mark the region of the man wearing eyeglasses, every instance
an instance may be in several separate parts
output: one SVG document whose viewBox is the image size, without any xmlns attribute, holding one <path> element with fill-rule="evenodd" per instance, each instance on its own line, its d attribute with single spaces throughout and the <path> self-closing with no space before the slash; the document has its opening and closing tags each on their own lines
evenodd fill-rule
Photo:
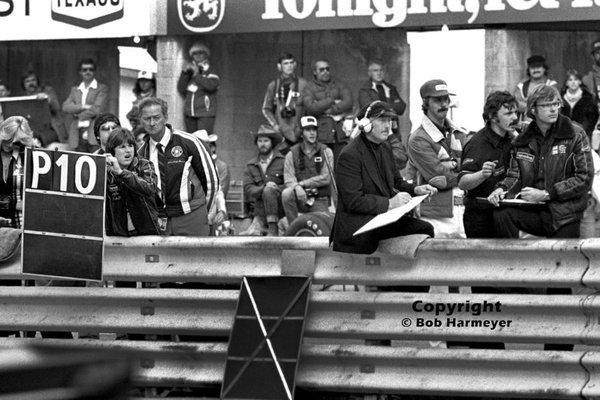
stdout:
<svg viewBox="0 0 600 400">
<path fill-rule="evenodd" d="M 95 78 L 96 65 L 93 59 L 85 58 L 80 61 L 79 66 L 79 73 L 82 78 L 82 82 L 77 86 L 73 86 L 68 97 L 62 105 L 62 112 L 73 114 L 73 120 L 69 128 L 68 137 L 69 148 L 73 150 L 84 152 L 92 152 L 98 148 L 98 144 L 93 132 L 93 122 L 97 115 L 106 111 L 108 95 L 108 86 L 98 82 Z"/>
<path fill-rule="evenodd" d="M 344 120 L 349 116 L 352 111 L 353 105 L 353 100 L 351 91 L 344 83 L 332 77 L 330 63 L 324 59 L 317 59 L 312 63 L 313 79 L 307 83 L 303 96 L 303 101 L 305 108 L 305 113 L 316 117 L 318 122 L 318 129 L 319 141 L 329 147 L 333 150 L 335 160 L 348 140 L 348 137 L 343 128 Z"/>
<path fill-rule="evenodd" d="M 551 86 L 541 85 L 527 99 L 527 114 L 532 120 L 527 129 L 515 139 L 511 153 L 511 159 L 506 178 L 497 184 L 497 188 L 488 196 L 488 201 L 496 207 L 500 206 L 500 200 L 518 198 L 525 201 L 517 206 L 501 206 L 494 211 L 494 219 L 497 237 L 518 238 L 520 231 L 547 238 L 579 238 L 581 221 L 588 202 L 588 196 L 593 178 L 593 167 L 590 144 L 583 128 L 560 114 L 561 98 L 557 89 Z"/>
</svg>

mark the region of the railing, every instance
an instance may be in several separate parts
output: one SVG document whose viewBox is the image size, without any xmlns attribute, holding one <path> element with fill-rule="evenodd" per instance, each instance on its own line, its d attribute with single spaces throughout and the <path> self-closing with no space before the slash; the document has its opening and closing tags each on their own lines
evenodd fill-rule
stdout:
<svg viewBox="0 0 600 400">
<path fill-rule="evenodd" d="M 331 252 L 324 238 L 281 238 L 225 237 L 217 238 L 141 237 L 132 239 L 108 238 L 105 245 L 104 275 L 106 280 L 158 282 L 187 281 L 239 285 L 243 276 L 311 275 L 313 283 L 297 380 L 298 387 L 311 390 L 374 393 L 574 399 L 600 397 L 600 355 L 599 300 L 595 294 L 600 285 L 598 256 L 600 240 L 426 240 L 420 247 L 416 259 L 390 254 L 354 255 Z M 0 330 L 94 332 L 229 336 L 239 291 L 220 289 L 149 289 L 49 287 L 1 287 L 0 292 Z M 226 343 L 199 343 L 103 340 L 69 340 L 1 338 L 2 348 L 32 341 L 72 347 L 117 349 L 130 352 L 140 359 L 134 380 L 139 386 L 200 386 L 221 384 L 227 347 Z M 354 286 L 427 285 L 446 287 L 508 287 L 533 288 L 525 294 L 503 293 L 484 294 L 448 293 L 448 289 L 424 293 L 353 291 Z M 505 342 L 507 350 L 446 348 L 445 342 Z M 0 266 L 0 279 L 21 279 L 18 261 Z M 542 351 L 543 343 L 576 345 L 573 351 Z M 392 347 L 364 345 L 364 339 L 392 339 Z M 551 295 L 543 294 L 545 288 L 570 288 L 574 294 Z M 349 285 L 346 291 L 322 291 L 322 285 Z M 463 304 L 460 313 L 451 304 Z"/>
</svg>

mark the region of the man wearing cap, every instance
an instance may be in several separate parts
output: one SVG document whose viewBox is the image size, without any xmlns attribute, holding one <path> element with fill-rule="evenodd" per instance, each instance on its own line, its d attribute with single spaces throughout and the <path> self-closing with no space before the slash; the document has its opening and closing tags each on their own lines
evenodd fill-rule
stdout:
<svg viewBox="0 0 600 400">
<path fill-rule="evenodd" d="M 264 116 L 272 127 L 284 136 L 286 150 L 298 141 L 300 134 L 300 126 L 299 121 L 304 112 L 301 93 L 302 94 L 306 85 L 307 81 L 303 78 L 296 75 L 297 62 L 291 53 L 285 52 L 280 55 L 277 65 L 280 76 L 275 80 L 270 82 L 266 91 L 263 103 L 262 110 Z"/>
<path fill-rule="evenodd" d="M 282 204 L 289 225 L 298 217 L 298 211 L 305 213 L 319 211 L 327 211 L 330 204 L 331 190 L 330 185 L 333 174 L 333 153 L 331 149 L 317 141 L 317 119 L 312 116 L 303 116 L 300 121 L 302 130 L 301 135 L 301 142 L 293 146 L 285 156 L 284 175 L 285 188 L 282 193 Z"/>
<path fill-rule="evenodd" d="M 254 137 L 258 152 L 257 156 L 248 161 L 243 177 L 244 191 L 246 195 L 254 204 L 254 211 L 262 226 L 268 225 L 267 236 L 278 236 L 278 221 L 284 214 L 281 198 L 281 194 L 284 183 L 284 165 L 285 159 L 278 151 L 276 147 L 283 139 L 281 135 L 270 126 L 261 125 L 257 132 L 250 132 Z"/>
<path fill-rule="evenodd" d="M 220 79 L 213 67 L 209 63 L 210 51 L 207 46 L 201 43 L 195 43 L 189 50 L 191 61 L 185 64 L 182 71 L 177 84 L 177 89 L 181 95 L 185 97 L 184 108 L 184 118 L 187 132 L 194 132 L 198 130 L 205 129 L 209 135 L 212 133 L 215 121 L 217 108 L 217 93 L 220 83 Z"/>
<path fill-rule="evenodd" d="M 348 138 L 344 128 L 344 123 L 346 119 L 352 113 L 353 105 L 353 100 L 351 91 L 344 83 L 332 77 L 330 63 L 324 59 L 318 59 L 312 62 L 313 79 L 307 83 L 303 96 L 303 102 L 305 109 L 305 113 L 316 117 L 318 122 L 319 141 L 332 149 L 336 159 L 340 152 L 347 142 Z"/>
<path fill-rule="evenodd" d="M 527 99 L 529 94 L 533 92 L 538 86 L 542 85 L 557 86 L 557 82 L 547 77 L 549 68 L 544 57 L 540 55 L 532 55 L 527 60 L 527 78 L 519 82 L 514 92 L 514 95 L 518 104 L 518 111 L 521 121 L 530 122 L 526 114 Z"/>
<path fill-rule="evenodd" d="M 396 115 L 391 107 L 384 102 L 376 101 L 364 108 L 358 113 L 360 132 L 341 152 L 336 167 L 335 175 L 338 191 L 338 203 L 330 240 L 333 244 L 333 250 L 342 252 L 368 254 L 375 252 L 380 240 L 412 234 L 424 234 L 434 237 L 434 230 L 430 223 L 405 215 L 394 223 L 354 236 L 356 231 L 376 216 L 408 203 L 413 195 L 433 195 L 437 192 L 436 188 L 428 184 L 416 186 L 403 180 L 398 170 L 394 168 L 393 154 L 387 139 L 391 133 L 392 120 Z"/>
<path fill-rule="evenodd" d="M 456 126 L 447 116 L 451 102 L 449 96 L 454 94 L 449 92 L 445 81 L 437 79 L 425 82 L 420 89 L 420 93 L 422 100 L 422 109 L 424 113 L 421 125 L 410 135 L 407 148 L 409 157 L 410 169 L 416 172 L 417 183 L 429 183 L 438 189 L 439 193 L 428 202 L 423 202 L 420 206 L 421 217 L 435 225 L 436 237 L 465 237 L 462 222 L 462 192 L 457 186 L 457 181 L 462 151 L 462 142 L 466 139 L 467 132 L 463 129 Z"/>
</svg>

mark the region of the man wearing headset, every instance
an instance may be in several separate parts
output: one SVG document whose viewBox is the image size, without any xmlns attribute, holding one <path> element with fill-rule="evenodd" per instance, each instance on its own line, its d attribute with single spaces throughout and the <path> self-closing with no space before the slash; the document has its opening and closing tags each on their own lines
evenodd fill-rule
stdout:
<svg viewBox="0 0 600 400">
<path fill-rule="evenodd" d="M 377 215 L 406 204 L 413 195 L 435 195 L 438 189 L 428 184 L 417 186 L 404 181 L 395 167 L 392 151 L 387 139 L 391 133 L 392 120 L 396 115 L 391 107 L 382 101 L 376 101 L 359 111 L 358 133 L 354 138 L 341 152 L 336 166 L 335 174 L 338 190 L 338 201 L 336 214 L 330 240 L 333 244 L 333 250 L 351 253 L 369 254 L 375 251 L 380 240 L 412 234 L 424 234 L 434 237 L 434 231 L 431 224 L 405 215 L 393 223 L 353 237 L 353 233 Z"/>
</svg>

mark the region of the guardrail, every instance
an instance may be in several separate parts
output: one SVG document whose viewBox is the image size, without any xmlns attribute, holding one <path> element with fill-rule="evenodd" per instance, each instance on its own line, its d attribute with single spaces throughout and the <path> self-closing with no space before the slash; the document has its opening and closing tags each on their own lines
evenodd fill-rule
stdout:
<svg viewBox="0 0 600 400">
<path fill-rule="evenodd" d="M 311 275 L 315 285 L 310 300 L 297 384 L 306 390 L 431 395 L 526 397 L 562 399 L 600 398 L 599 318 L 600 306 L 597 298 L 600 239 L 572 240 L 426 240 L 414 259 L 378 252 L 371 255 L 354 255 L 331 252 L 324 238 L 276 238 L 230 237 L 214 238 L 140 237 L 131 239 L 111 238 L 106 239 L 104 272 L 106 280 L 171 282 L 176 281 L 239 284 L 243 276 Z M 1 287 L 0 292 L 0 330 L 97 332 L 228 336 L 233 320 L 238 290 L 220 290 L 29 287 Z M 65 347 L 96 347 L 129 351 L 141 360 L 134 381 L 139 386 L 192 386 L 217 385 L 221 382 L 227 344 L 105 340 L 65 340 L 0 338 L 0 347 L 39 341 Z M 479 294 L 342 291 L 319 291 L 320 285 L 332 284 L 361 285 L 423 285 L 539 288 L 572 288 L 575 295 L 522 294 Z M 435 346 L 448 340 L 470 342 L 501 342 L 509 344 L 534 343 L 574 344 L 574 351 L 448 349 Z M 0 279 L 28 279 L 19 273 L 18 260 L 0 265 Z M 394 347 L 365 346 L 364 339 L 392 339 Z"/>
</svg>

